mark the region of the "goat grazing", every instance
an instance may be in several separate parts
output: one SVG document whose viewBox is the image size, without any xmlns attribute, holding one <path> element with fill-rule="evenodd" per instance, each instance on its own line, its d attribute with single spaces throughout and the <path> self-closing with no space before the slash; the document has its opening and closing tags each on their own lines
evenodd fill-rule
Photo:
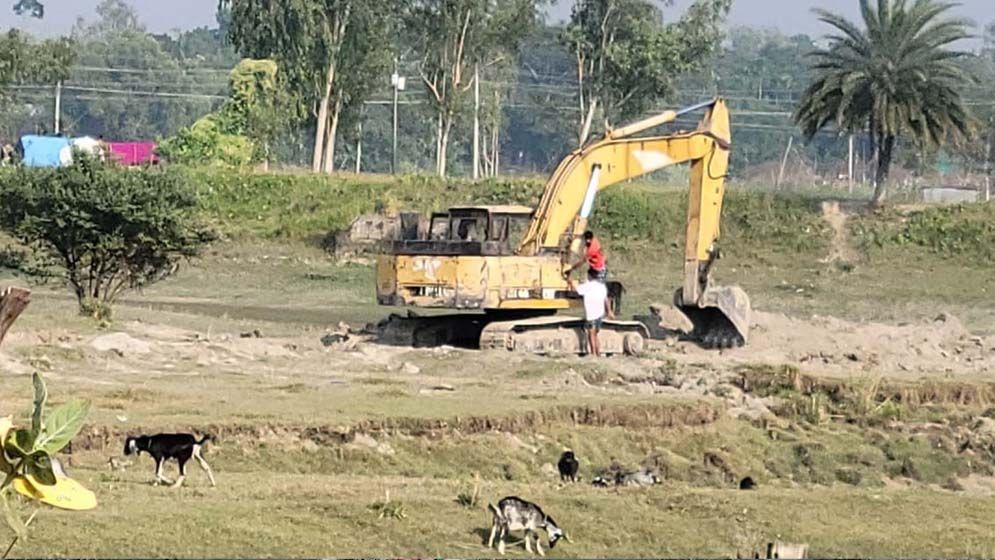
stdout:
<svg viewBox="0 0 995 560">
<path fill-rule="evenodd" d="M 123 454 L 128 455 L 135 453 L 147 452 L 155 460 L 156 477 L 155 484 L 163 483 L 170 484 L 176 489 L 183 484 L 186 475 L 185 466 L 192 456 L 207 474 L 213 487 L 217 485 L 210 467 L 202 456 L 202 447 L 212 436 L 206 435 L 198 441 L 192 434 L 159 434 L 150 436 L 127 437 Z M 162 474 L 163 463 L 170 459 L 176 459 L 179 466 L 179 476 L 175 482 L 166 479 Z"/>
<path fill-rule="evenodd" d="M 493 523 L 487 548 L 493 547 L 495 537 L 498 536 L 498 551 L 503 556 L 505 552 L 505 538 L 510 531 L 517 530 L 524 530 L 524 539 L 526 551 L 532 554 L 530 536 L 535 536 L 536 552 L 541 556 L 545 556 L 538 533 L 538 529 L 544 529 L 549 537 L 549 550 L 553 549 L 557 541 L 562 538 L 570 542 L 568 537 L 552 518 L 545 514 L 538 505 L 516 497 L 506 497 L 499 501 L 497 507 L 492 504 L 487 505 L 493 516 Z"/>
<path fill-rule="evenodd" d="M 561 456 L 558 463 L 558 468 L 562 481 L 567 481 L 576 482 L 579 468 L 579 463 L 577 460 L 573 451 L 567 450 Z"/>
</svg>

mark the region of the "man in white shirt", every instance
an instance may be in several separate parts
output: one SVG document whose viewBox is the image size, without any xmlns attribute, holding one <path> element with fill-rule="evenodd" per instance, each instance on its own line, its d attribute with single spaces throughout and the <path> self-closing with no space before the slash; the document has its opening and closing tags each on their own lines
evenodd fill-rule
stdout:
<svg viewBox="0 0 995 560">
<path fill-rule="evenodd" d="M 596 357 L 600 357 L 599 333 L 606 315 L 610 320 L 614 318 L 609 303 L 607 288 L 605 284 L 597 280 L 589 273 L 587 281 L 578 286 L 572 279 L 568 279 L 569 288 L 583 297 L 585 312 L 585 331 L 587 336 L 588 352 Z"/>
</svg>

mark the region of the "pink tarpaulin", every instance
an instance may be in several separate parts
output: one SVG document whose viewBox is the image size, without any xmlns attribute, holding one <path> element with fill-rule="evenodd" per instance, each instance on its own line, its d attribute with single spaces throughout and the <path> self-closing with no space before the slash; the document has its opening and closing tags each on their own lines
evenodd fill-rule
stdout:
<svg viewBox="0 0 995 560">
<path fill-rule="evenodd" d="M 120 164 L 128 166 L 143 165 L 153 163 L 158 163 L 159 159 L 155 152 L 157 145 L 153 142 L 112 142 L 107 144 L 109 150 L 114 160 Z"/>
</svg>

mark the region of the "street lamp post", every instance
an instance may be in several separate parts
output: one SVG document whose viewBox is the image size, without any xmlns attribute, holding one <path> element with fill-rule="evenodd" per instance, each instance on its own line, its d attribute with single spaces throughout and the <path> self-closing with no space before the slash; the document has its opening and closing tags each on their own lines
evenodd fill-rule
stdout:
<svg viewBox="0 0 995 560">
<path fill-rule="evenodd" d="M 393 88 L 393 121 L 392 144 L 392 174 L 398 174 L 398 110 L 399 92 L 405 90 L 406 81 L 405 77 L 399 75 L 398 68 L 398 60 L 395 56 L 394 65 L 394 72 L 391 77 L 391 84 Z"/>
</svg>

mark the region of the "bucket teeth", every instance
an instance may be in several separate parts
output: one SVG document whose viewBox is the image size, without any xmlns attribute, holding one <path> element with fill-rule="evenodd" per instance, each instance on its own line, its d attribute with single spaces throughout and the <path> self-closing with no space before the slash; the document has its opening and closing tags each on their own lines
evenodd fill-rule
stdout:
<svg viewBox="0 0 995 560">
<path fill-rule="evenodd" d="M 684 301 L 682 288 L 675 293 L 674 304 L 689 320 L 693 326 L 690 336 L 707 348 L 723 349 L 739 347 L 747 343 L 749 331 L 751 308 L 748 295 L 738 286 L 712 287 L 707 289 L 699 302 Z"/>
</svg>

